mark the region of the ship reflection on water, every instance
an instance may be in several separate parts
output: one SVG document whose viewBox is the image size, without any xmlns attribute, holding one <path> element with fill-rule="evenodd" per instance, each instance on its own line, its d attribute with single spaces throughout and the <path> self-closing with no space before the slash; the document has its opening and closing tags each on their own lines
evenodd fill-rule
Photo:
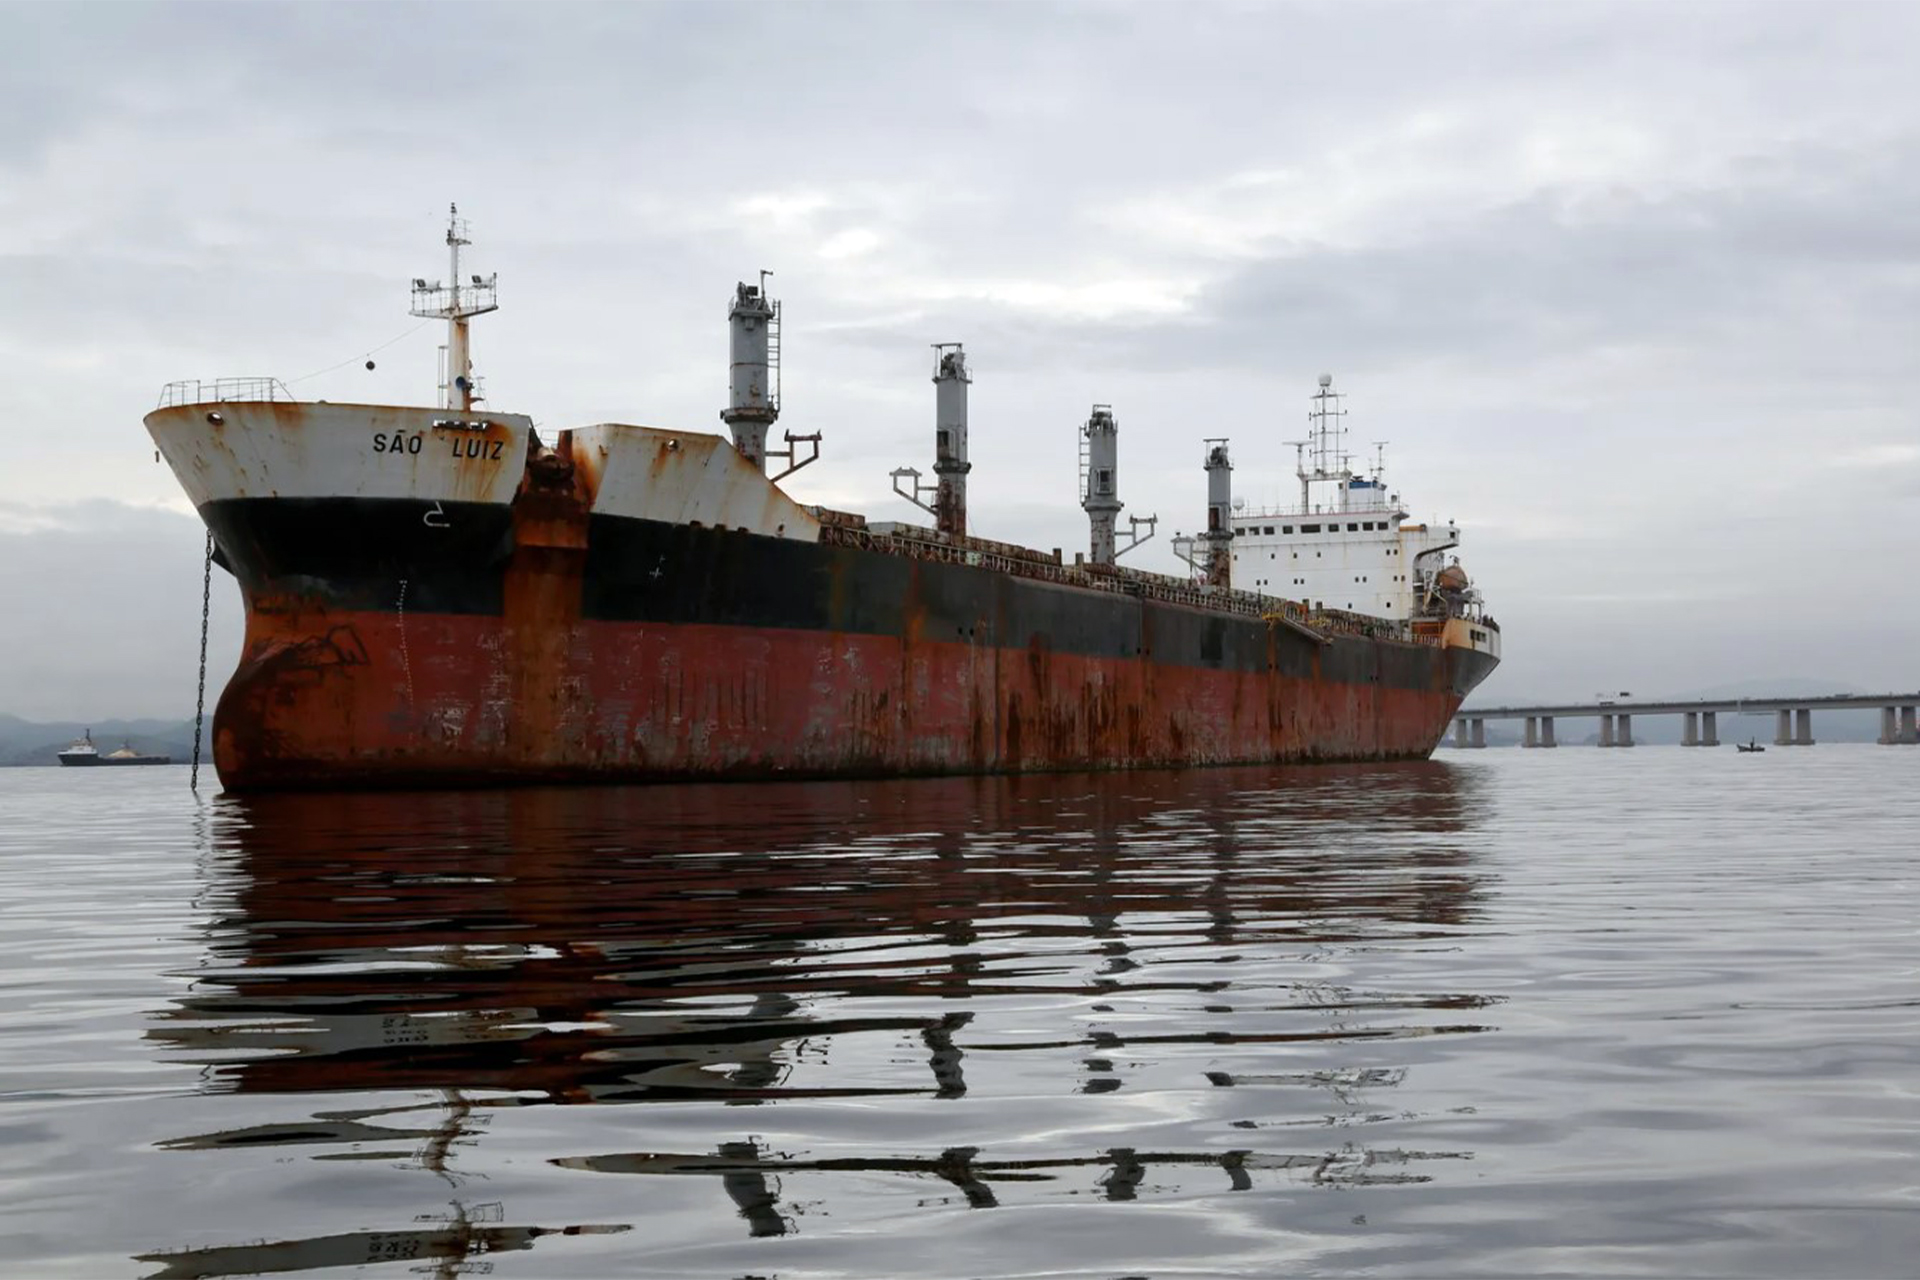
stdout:
<svg viewBox="0 0 1920 1280">
<path fill-rule="evenodd" d="M 324 1160 L 399 1163 L 436 1182 L 450 1208 L 399 1229 L 146 1254 L 168 1279 L 399 1261 L 453 1275 L 487 1252 L 535 1247 L 542 1237 L 624 1231 L 640 1221 L 512 1227 L 486 1157 L 488 1121 L 523 1107 L 634 1104 L 698 1109 L 704 1144 L 665 1149 L 543 1151 L 548 1170 L 708 1180 L 735 1235 L 768 1236 L 818 1229 L 876 1211 L 875 1180 L 897 1180 L 913 1213 L 1090 1195 L 1114 1202 L 1314 1183 L 1386 1186 L 1429 1179 L 1465 1153 L 1367 1145 L 1365 1125 L 1408 1112 L 1379 1098 L 1406 1078 L 1381 1044 L 1480 1031 L 1486 998 L 1465 992 L 1381 990 L 1351 982 L 1354 957 L 1380 949 L 1443 945 L 1479 911 L 1487 876 L 1461 841 L 1472 782 L 1444 763 L 851 783 L 222 799 L 212 811 L 205 869 L 204 959 L 187 992 L 156 1015 L 149 1034 L 167 1059 L 201 1064 L 207 1094 L 301 1095 L 299 1118 L 174 1137 L 166 1147 L 200 1152 L 274 1147 Z M 919 1134 L 929 1098 L 960 1107 L 994 1143 L 943 1144 L 821 1131 L 812 1150 L 763 1140 L 766 1107 L 843 1099 L 916 1112 L 895 1131 Z M 1097 1110 L 1150 1090 L 1198 1096 L 1187 1131 L 1159 1128 L 1122 1147 Z M 1079 1097 L 1088 1137 L 1076 1145 L 1051 1113 L 1063 1097 Z M 398 1095 L 406 1105 L 355 1105 L 355 1095 Z M 485 1204 L 470 1199 L 472 1176 L 490 1178 Z"/>
</svg>

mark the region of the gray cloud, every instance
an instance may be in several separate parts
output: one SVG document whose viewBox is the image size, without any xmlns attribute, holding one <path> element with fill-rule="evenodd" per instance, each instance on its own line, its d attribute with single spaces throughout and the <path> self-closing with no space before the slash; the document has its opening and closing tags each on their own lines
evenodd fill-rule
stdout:
<svg viewBox="0 0 1920 1280">
<path fill-rule="evenodd" d="M 884 473 L 929 451 L 928 341 L 965 339 L 976 366 L 973 506 L 984 533 L 1050 546 L 1077 542 L 1073 431 L 1094 399 L 1119 409 L 1128 509 L 1191 528 L 1201 500 L 1197 439 L 1231 434 L 1240 492 L 1259 503 L 1291 494 L 1291 452 L 1315 373 L 1330 368 L 1350 392 L 1355 445 L 1380 438 L 1417 514 L 1459 517 L 1473 566 L 1512 637 L 1500 688 L 1546 695 L 1724 677 L 1729 633 L 1766 636 L 1758 670 L 1913 685 L 1920 615 L 1883 522 L 1920 487 L 1913 444 L 1920 314 L 1920 101 L 1906 53 L 1920 43 L 1920 9 L 1776 4 L 1091 5 L 0 5 L 0 372 L 14 397 L 0 453 L 0 501 L 83 530 L 103 501 L 179 504 L 136 422 L 167 379 L 276 372 L 312 396 L 410 401 L 430 396 L 437 334 L 405 316 L 405 280 L 442 271 L 437 222 L 452 199 L 476 220 L 478 266 L 501 271 L 505 308 L 476 334 L 493 401 L 553 425 L 622 418 L 714 429 L 724 381 L 723 299 L 733 281 L 767 265 L 789 312 L 787 398 L 792 427 L 827 432 L 827 460 L 794 479 L 795 495 L 904 519 Z M 123 615 L 64 602 L 69 583 L 112 579 L 124 541 L 44 532 L 7 534 L 16 601 L 102 635 Z M 85 699 L 104 686 L 47 652 L 54 666 L 0 679 L 0 710 Z M 165 561 L 198 571 L 193 524 L 182 515 Z M 175 651 L 149 664 L 155 687 L 179 667 Z M 405 332 L 367 373 L 358 355 Z M 1164 538 L 1141 556 L 1170 571 Z"/>
</svg>

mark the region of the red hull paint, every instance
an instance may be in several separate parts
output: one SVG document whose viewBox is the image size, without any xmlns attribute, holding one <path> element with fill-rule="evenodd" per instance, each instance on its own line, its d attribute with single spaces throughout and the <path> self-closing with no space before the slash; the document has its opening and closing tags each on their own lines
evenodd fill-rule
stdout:
<svg viewBox="0 0 1920 1280">
<path fill-rule="evenodd" d="M 1430 687 L 1413 689 L 1253 670 L 1215 669 L 891 636 L 703 625 L 582 621 L 564 575 L 512 574 L 505 616 L 539 620 L 519 627 L 497 616 L 323 610 L 250 601 L 246 652 L 214 716 L 214 755 L 222 780 L 231 789 L 460 785 L 536 782 L 892 775 L 1425 757 L 1438 744 L 1458 704 L 1444 652 L 1428 646 L 1390 646 L 1426 650 L 1435 676 Z M 1273 646 L 1302 643 L 1278 629 Z"/>
</svg>

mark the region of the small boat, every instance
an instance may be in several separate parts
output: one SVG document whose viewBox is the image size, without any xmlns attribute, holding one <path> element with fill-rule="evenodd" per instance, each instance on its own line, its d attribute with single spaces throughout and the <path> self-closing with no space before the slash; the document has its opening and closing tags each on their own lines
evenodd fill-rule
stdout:
<svg viewBox="0 0 1920 1280">
<path fill-rule="evenodd" d="M 91 740 L 90 730 L 86 730 L 82 739 L 75 742 L 68 748 L 57 753 L 57 758 L 62 766 L 164 765 L 171 763 L 171 756 L 144 754 L 134 751 L 128 743 L 114 752 L 101 754 Z"/>
<path fill-rule="evenodd" d="M 1749 744 L 1736 744 L 1737 750 L 1742 753 L 1753 753 L 1764 752 L 1766 748 L 1757 744 L 1757 740 L 1751 740 Z"/>
</svg>

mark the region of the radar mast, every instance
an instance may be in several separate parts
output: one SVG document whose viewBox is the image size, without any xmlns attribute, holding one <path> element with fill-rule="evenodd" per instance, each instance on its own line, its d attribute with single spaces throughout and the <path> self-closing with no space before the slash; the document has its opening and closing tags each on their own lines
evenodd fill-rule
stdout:
<svg viewBox="0 0 1920 1280">
<path fill-rule="evenodd" d="M 1344 491 L 1346 483 L 1352 479 L 1351 459 L 1342 446 L 1347 428 L 1340 421 L 1347 413 L 1341 405 L 1342 394 L 1333 389 L 1332 374 L 1321 373 L 1308 417 L 1312 425 L 1308 440 L 1296 443 L 1297 457 L 1297 475 L 1301 484 L 1301 513 L 1312 512 L 1311 487 L 1314 482 L 1338 482 Z"/>
<path fill-rule="evenodd" d="M 472 317 L 498 309 L 495 274 L 484 278 L 472 274 L 470 284 L 461 283 L 460 249 L 470 244 L 468 223 L 458 217 L 457 206 L 451 203 L 446 237 L 450 258 L 449 284 L 419 278 L 413 280 L 411 315 L 448 320 L 448 340 L 443 350 L 442 403 L 444 408 L 470 411 L 479 396 L 470 361 L 468 322 Z"/>
</svg>

